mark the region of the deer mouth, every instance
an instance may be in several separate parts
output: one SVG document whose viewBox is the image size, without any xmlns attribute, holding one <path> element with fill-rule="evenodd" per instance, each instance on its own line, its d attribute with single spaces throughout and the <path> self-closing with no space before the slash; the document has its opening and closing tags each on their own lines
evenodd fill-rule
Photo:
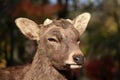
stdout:
<svg viewBox="0 0 120 80">
<path fill-rule="evenodd" d="M 84 65 L 81 64 L 67 64 L 65 65 L 71 69 L 83 68 L 81 67 Z"/>
<path fill-rule="evenodd" d="M 81 63 L 78 64 L 73 61 L 66 61 L 65 64 L 68 68 L 73 69 L 82 68 L 83 64 L 82 63 L 80 64 Z"/>
</svg>

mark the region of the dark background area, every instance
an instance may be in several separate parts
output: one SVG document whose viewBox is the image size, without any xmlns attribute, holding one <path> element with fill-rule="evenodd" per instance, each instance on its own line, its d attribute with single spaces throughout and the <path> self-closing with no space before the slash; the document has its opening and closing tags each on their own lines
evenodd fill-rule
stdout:
<svg viewBox="0 0 120 80">
<path fill-rule="evenodd" d="M 30 63 L 31 63 L 33 57 L 37 47 L 36 42 L 28 40 L 27 38 L 23 36 L 21 32 L 19 31 L 14 22 L 16 18 L 21 17 L 25 17 L 31 19 L 40 24 L 47 18 L 54 19 L 54 18 L 58 19 L 63 18 L 68 18 L 72 19 L 76 17 L 78 15 L 84 12 L 88 12 L 92 15 L 86 31 L 81 37 L 81 44 L 80 46 L 86 57 L 86 60 L 85 67 L 82 69 L 80 77 L 77 78 L 77 80 L 120 80 L 120 0 L 0 0 L 0 68 L 25 64 Z"/>
</svg>

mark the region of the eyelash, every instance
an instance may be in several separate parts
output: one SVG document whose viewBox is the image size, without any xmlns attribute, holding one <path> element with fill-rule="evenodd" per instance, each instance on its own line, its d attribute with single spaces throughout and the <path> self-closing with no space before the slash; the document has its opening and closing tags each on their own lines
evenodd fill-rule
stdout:
<svg viewBox="0 0 120 80">
<path fill-rule="evenodd" d="M 49 41 L 54 42 L 58 42 L 58 40 L 54 38 L 48 38 Z"/>
</svg>

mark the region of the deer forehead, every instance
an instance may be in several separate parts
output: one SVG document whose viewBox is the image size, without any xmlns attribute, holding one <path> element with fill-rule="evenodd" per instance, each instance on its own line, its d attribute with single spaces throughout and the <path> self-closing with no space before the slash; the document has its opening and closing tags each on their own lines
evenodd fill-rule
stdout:
<svg viewBox="0 0 120 80">
<path fill-rule="evenodd" d="M 75 34 L 75 35 L 80 33 L 78 31 L 75 27 L 74 29 L 74 25 L 65 19 L 61 19 L 59 20 L 53 20 L 50 24 L 46 25 L 44 25 L 42 26 L 47 27 L 47 30 L 45 30 L 46 34 L 48 32 L 60 31 L 60 33 L 68 35 L 71 34 Z"/>
<path fill-rule="evenodd" d="M 63 24 L 62 26 L 58 25 L 59 23 L 57 25 L 53 23 L 52 25 L 50 24 L 51 25 L 47 25 L 51 27 L 47 27 L 47 28 L 44 33 L 43 31 L 44 36 L 45 35 L 53 37 L 51 36 L 53 36 L 65 38 L 69 39 L 73 39 L 73 40 L 77 38 L 79 38 L 80 34 L 79 36 L 79 31 L 76 30 L 72 25 L 72 24 L 68 26 L 64 27 L 63 28 Z"/>
</svg>

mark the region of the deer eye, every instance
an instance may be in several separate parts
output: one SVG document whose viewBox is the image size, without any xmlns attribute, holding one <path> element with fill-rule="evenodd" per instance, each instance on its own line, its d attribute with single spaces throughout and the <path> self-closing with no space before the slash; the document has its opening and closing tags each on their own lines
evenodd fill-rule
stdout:
<svg viewBox="0 0 120 80">
<path fill-rule="evenodd" d="M 53 37 L 49 38 L 48 37 L 48 41 L 53 42 L 58 42 L 58 39 L 56 38 L 51 38 Z"/>
<path fill-rule="evenodd" d="M 80 41 L 77 41 L 77 44 L 80 44 Z"/>
<path fill-rule="evenodd" d="M 77 40 L 77 44 L 80 44 L 80 40 L 78 38 Z"/>
</svg>

